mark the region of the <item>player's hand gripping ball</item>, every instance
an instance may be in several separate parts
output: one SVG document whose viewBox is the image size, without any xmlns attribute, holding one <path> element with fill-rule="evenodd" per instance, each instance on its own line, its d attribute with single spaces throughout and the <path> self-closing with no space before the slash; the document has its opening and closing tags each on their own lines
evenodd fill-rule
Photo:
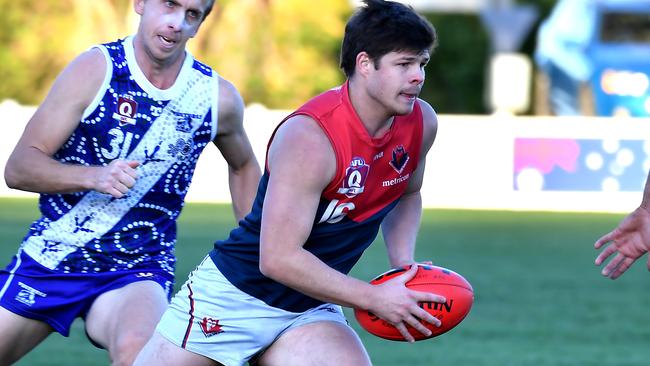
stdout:
<svg viewBox="0 0 650 366">
<path fill-rule="evenodd" d="M 473 289 L 469 282 L 459 274 L 442 267 L 422 264 L 418 264 L 419 268 L 416 274 L 406 285 L 411 290 L 438 294 L 446 298 L 446 303 L 423 302 L 418 305 L 441 321 L 441 326 L 437 327 L 422 320 L 422 324 L 432 331 L 431 336 L 425 336 L 415 329 L 407 325 L 407 329 L 416 341 L 438 336 L 454 328 L 464 319 L 471 309 L 474 300 Z M 373 335 L 390 340 L 399 341 L 406 341 L 400 332 L 391 324 L 368 311 L 355 309 L 354 314 L 361 327 Z M 383 283 L 402 274 L 409 269 L 410 265 L 386 272 L 373 279 L 370 283 L 376 285 Z"/>
</svg>

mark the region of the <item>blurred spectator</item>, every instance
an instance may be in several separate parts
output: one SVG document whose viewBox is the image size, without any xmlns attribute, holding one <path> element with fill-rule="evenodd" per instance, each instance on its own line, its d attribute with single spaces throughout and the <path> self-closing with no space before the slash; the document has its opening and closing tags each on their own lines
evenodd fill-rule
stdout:
<svg viewBox="0 0 650 366">
<path fill-rule="evenodd" d="M 601 116 L 631 116 L 650 117 L 650 65 L 648 61 L 650 54 L 650 0 L 560 0 L 539 29 L 535 59 L 542 77 L 537 89 L 538 105 L 537 112 L 549 112 L 555 115 L 595 114 Z M 547 104 L 545 109 L 542 103 Z"/>
<path fill-rule="evenodd" d="M 542 24 L 539 29 L 535 54 L 535 61 L 548 80 L 547 91 L 549 107 L 552 114 L 559 115 L 576 115 L 580 114 L 579 96 L 580 84 L 587 81 L 591 76 L 592 72 L 592 64 L 585 52 L 593 32 L 595 16 L 594 1 L 590 0 L 559 0 L 551 14 Z"/>
</svg>

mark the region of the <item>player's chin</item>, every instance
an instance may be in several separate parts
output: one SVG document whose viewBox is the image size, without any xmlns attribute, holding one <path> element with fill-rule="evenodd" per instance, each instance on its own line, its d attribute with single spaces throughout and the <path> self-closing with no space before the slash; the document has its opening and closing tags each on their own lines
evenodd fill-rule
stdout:
<svg viewBox="0 0 650 366">
<path fill-rule="evenodd" d="M 415 104 L 409 104 L 405 105 L 403 104 L 395 108 L 394 115 L 405 115 L 409 114 L 413 111 L 414 105 Z"/>
</svg>

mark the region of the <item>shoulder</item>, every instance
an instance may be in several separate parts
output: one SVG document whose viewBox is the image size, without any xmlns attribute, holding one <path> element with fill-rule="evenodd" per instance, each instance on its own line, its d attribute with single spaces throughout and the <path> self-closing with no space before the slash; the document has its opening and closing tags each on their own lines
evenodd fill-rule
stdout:
<svg viewBox="0 0 650 366">
<path fill-rule="evenodd" d="M 104 79 L 104 74 L 107 68 L 107 63 L 106 58 L 101 50 L 95 47 L 80 54 L 68 64 L 62 73 L 62 75 L 71 74 L 84 80 L 84 84 L 86 83 Z"/>
<path fill-rule="evenodd" d="M 233 84 L 227 80 L 219 76 L 218 77 L 218 114 L 219 128 L 218 133 L 227 133 L 232 130 L 237 129 L 243 124 L 244 104 L 243 100 L 239 92 Z"/>
<path fill-rule="evenodd" d="M 336 158 L 334 150 L 328 137 L 317 122 L 309 116 L 299 114 L 289 118 L 277 129 L 269 148 L 268 164 L 271 171 L 278 163 L 283 164 L 289 160 L 297 168 L 302 177 L 315 176 L 322 178 L 321 182 L 325 185 L 333 178 L 336 166 Z"/>
<path fill-rule="evenodd" d="M 68 64 L 58 76 L 52 88 L 50 94 L 54 94 L 54 98 L 59 97 L 68 102 L 79 103 L 84 107 L 90 104 L 92 100 L 104 81 L 107 68 L 107 62 L 103 52 L 96 48 L 92 48 L 80 54 Z"/>
<path fill-rule="evenodd" d="M 418 103 L 420 107 L 422 113 L 423 127 L 423 146 L 425 153 L 431 147 L 435 139 L 437 134 L 438 124 L 438 120 L 437 115 L 435 111 L 430 104 L 425 101 L 421 99 L 418 99 Z"/>
</svg>

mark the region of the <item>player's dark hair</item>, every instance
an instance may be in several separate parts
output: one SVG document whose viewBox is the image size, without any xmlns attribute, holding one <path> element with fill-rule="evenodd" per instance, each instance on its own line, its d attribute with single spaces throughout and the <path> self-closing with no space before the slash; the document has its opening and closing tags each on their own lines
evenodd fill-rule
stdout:
<svg viewBox="0 0 650 366">
<path fill-rule="evenodd" d="M 212 0 L 214 1 L 211 1 L 207 8 L 205 10 L 203 16 L 203 20 L 205 20 L 212 10 L 214 5 L 216 1 L 217 0 Z"/>
<path fill-rule="evenodd" d="M 344 38 L 342 44 L 340 66 L 348 78 L 354 74 L 357 55 L 361 52 L 366 52 L 377 67 L 382 56 L 393 51 L 411 51 L 420 52 L 426 50 L 431 50 L 436 46 L 437 36 L 435 29 L 430 22 L 418 14 L 409 6 L 392 1 L 376 0 L 364 0 L 365 6 L 363 6 L 351 17 L 346 25 Z"/>
</svg>

